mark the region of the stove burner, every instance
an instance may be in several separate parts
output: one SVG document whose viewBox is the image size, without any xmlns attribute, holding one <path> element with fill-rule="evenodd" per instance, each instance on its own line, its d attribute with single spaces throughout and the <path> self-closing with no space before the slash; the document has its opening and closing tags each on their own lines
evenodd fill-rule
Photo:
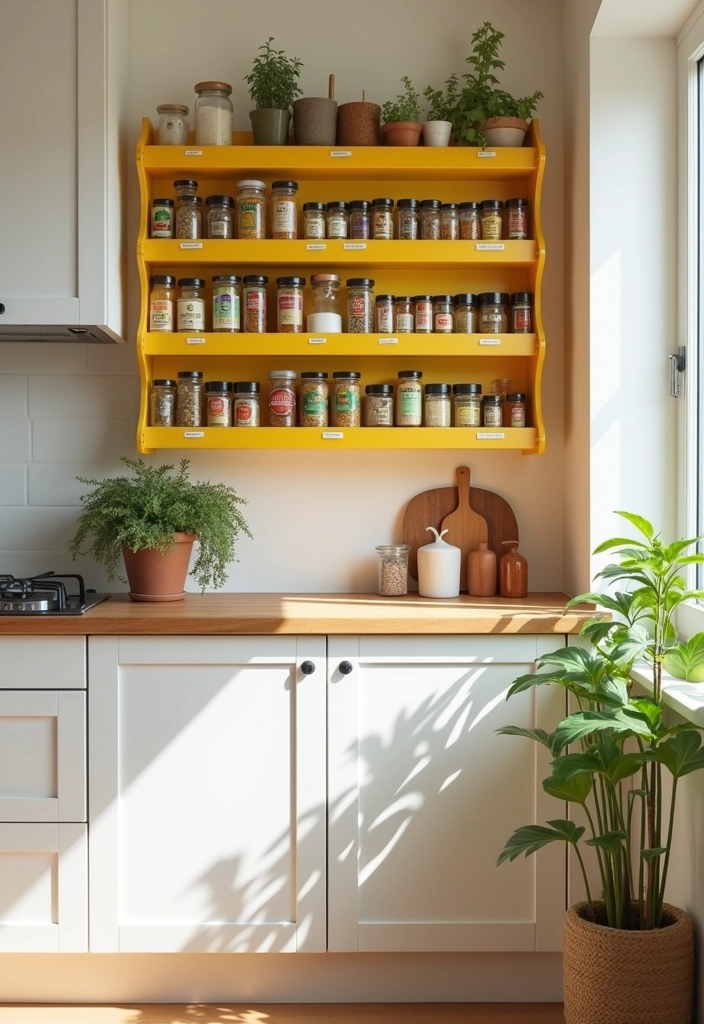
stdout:
<svg viewBox="0 0 704 1024">
<path fill-rule="evenodd" d="M 17 578 L 7 575 L 0 575 L 0 614 L 80 614 L 109 596 L 86 590 L 83 577 L 77 574 L 56 574 L 51 571 L 33 577 Z M 68 591 L 66 580 L 76 580 L 77 590 Z"/>
</svg>

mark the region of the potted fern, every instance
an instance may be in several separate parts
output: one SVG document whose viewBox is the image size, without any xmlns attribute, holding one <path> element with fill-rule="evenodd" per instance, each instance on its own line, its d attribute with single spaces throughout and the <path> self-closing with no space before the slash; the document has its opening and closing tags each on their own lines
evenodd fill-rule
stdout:
<svg viewBox="0 0 704 1024">
<path fill-rule="evenodd" d="M 440 89 L 434 89 L 430 86 L 426 87 L 423 94 L 428 104 L 427 120 L 423 124 L 423 138 L 425 146 L 436 147 L 443 147 L 449 144 L 453 124 L 453 120 L 460 93 L 458 75 L 452 74 L 446 81 L 444 90 Z"/>
<path fill-rule="evenodd" d="M 191 574 L 203 591 L 209 586 L 222 588 L 227 578 L 226 568 L 235 558 L 235 545 L 240 533 L 252 536 L 238 505 L 246 503 L 233 489 L 221 483 L 191 482 L 189 478 L 189 460 L 183 459 L 175 473 L 173 465 L 149 466 L 144 461 L 121 458 L 131 475 L 99 480 L 79 477 L 80 482 L 93 487 L 90 493 L 81 497 L 83 508 L 79 518 L 77 531 L 69 546 L 73 556 L 88 555 L 107 569 L 108 580 L 126 582 L 119 570 L 123 558 L 130 587 L 130 599 L 137 601 L 175 601 L 185 598 L 184 587 L 193 544 L 198 539 L 199 547 Z"/>
<path fill-rule="evenodd" d="M 292 105 L 297 96 L 303 94 L 298 82 L 303 65 L 299 59 L 287 57 L 284 50 L 276 50 L 272 46 L 275 37 L 271 37 L 259 48 L 260 54 L 254 58 L 251 72 L 244 78 L 249 86 L 250 96 L 257 108 L 249 113 L 252 124 L 254 145 L 285 145 L 288 139 Z"/>
<path fill-rule="evenodd" d="M 383 105 L 381 114 L 383 123 L 381 130 L 382 135 L 387 145 L 398 146 L 417 146 L 422 129 L 420 121 L 420 95 L 414 90 L 411 80 L 405 75 L 401 80 L 404 85 L 404 90 L 396 98 L 396 102 L 388 101 Z"/>
</svg>

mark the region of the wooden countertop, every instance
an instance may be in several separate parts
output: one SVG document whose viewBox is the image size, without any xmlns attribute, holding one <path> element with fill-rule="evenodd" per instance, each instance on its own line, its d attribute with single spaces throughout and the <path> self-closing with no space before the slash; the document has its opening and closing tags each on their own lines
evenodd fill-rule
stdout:
<svg viewBox="0 0 704 1024">
<path fill-rule="evenodd" d="M 116 594 L 82 616 L 0 616 L 0 635 L 183 635 L 270 634 L 513 634 L 517 633 L 550 634 L 578 633 L 583 623 L 596 614 L 590 605 L 564 612 L 567 596 L 559 593 L 538 593 L 519 600 L 468 597 L 439 601 L 412 595 L 402 598 L 384 598 L 374 594 L 221 594 L 188 594 L 183 601 L 170 603 L 132 603 L 125 594 Z"/>
</svg>

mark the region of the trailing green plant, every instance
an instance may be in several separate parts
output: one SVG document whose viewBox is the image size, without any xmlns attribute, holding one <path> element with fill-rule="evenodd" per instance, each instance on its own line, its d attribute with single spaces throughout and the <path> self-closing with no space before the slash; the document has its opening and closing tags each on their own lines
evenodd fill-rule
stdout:
<svg viewBox="0 0 704 1024">
<path fill-rule="evenodd" d="M 270 37 L 265 44 L 259 47 L 260 53 L 253 61 L 252 71 L 243 79 L 248 83 L 250 96 L 258 108 L 290 110 L 294 100 L 303 93 L 298 82 L 303 65 L 300 59 L 287 57 L 284 50 L 277 50 L 271 47 L 275 37 Z"/>
<path fill-rule="evenodd" d="M 122 461 L 132 475 L 101 480 L 78 477 L 79 481 L 94 488 L 90 493 L 81 497 L 83 508 L 79 517 L 77 532 L 68 546 L 75 559 L 79 555 L 87 555 L 106 567 L 108 580 L 126 582 L 118 570 L 123 547 L 135 552 L 146 549 L 164 551 L 175 548 L 173 533 L 197 534 L 199 543 L 197 556 L 191 574 L 203 591 L 207 586 L 222 587 L 227 579 L 226 567 L 235 560 L 235 545 L 240 532 L 251 538 L 249 528 L 238 506 L 246 503 L 233 488 L 221 483 L 200 482 L 192 483 L 189 478 L 189 460 L 183 458 L 176 473 L 173 465 L 150 466 L 143 461 L 121 457 Z"/>
<path fill-rule="evenodd" d="M 445 82 L 445 89 L 433 89 L 430 85 L 425 89 L 423 95 L 427 102 L 428 106 L 427 120 L 432 121 L 441 120 L 453 122 L 455 110 L 460 98 L 459 80 L 457 74 L 453 73 Z"/>
<path fill-rule="evenodd" d="M 690 565 L 704 562 L 704 555 L 687 552 L 703 538 L 683 539 L 665 545 L 649 521 L 633 513 L 618 512 L 639 531 L 639 538 L 616 537 L 603 542 L 593 553 L 610 552 L 615 559 L 595 577 L 625 587 L 611 594 L 589 592 L 573 599 L 568 606 L 591 601 L 611 616 L 591 619 L 582 630 L 591 648 L 566 647 L 537 660 L 542 671 L 517 678 L 509 689 L 509 697 L 540 685 L 554 685 L 568 690 L 579 709 L 560 722 L 554 732 L 508 727 L 498 732 L 529 738 L 547 747 L 553 757 L 551 775 L 543 781 L 543 790 L 560 801 L 581 806 L 587 826 L 565 819 L 549 820 L 546 825 L 528 825 L 515 830 L 498 858 L 499 863 L 532 853 L 555 841 L 573 846 L 584 879 L 589 913 L 593 921 L 596 913 L 582 854 L 582 844 L 596 858 L 606 919 L 609 927 L 650 929 L 660 927 L 671 855 L 678 782 L 689 773 L 704 768 L 701 730 L 690 721 L 670 726 L 663 717 L 662 663 L 679 659 L 687 669 L 704 662 L 704 634 L 685 643 L 677 640 L 672 618 L 682 602 L 704 596 L 704 592 L 687 590 L 682 572 Z M 647 662 L 652 674 L 652 696 L 633 696 L 631 676 L 635 662 Z M 664 785 L 664 773 L 671 775 L 671 789 Z"/>
<path fill-rule="evenodd" d="M 384 123 L 399 122 L 419 122 L 420 116 L 420 94 L 416 92 L 409 77 L 405 76 L 401 80 L 405 86 L 403 92 L 397 95 L 396 102 L 388 101 L 383 104 L 381 116 Z"/>
</svg>

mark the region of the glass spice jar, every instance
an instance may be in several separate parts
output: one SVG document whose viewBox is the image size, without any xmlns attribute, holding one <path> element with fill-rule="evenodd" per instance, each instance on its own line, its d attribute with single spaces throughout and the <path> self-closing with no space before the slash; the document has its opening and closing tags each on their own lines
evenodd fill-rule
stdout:
<svg viewBox="0 0 704 1024">
<path fill-rule="evenodd" d="M 333 274 L 313 274 L 310 279 L 312 290 L 312 310 L 313 314 L 322 313 L 331 313 L 340 316 L 339 305 L 339 290 L 341 283 L 340 276 Z"/>
<path fill-rule="evenodd" d="M 452 333 L 454 329 L 454 308 L 452 296 L 448 295 L 436 295 L 433 299 L 433 329 L 435 333 Z"/>
<path fill-rule="evenodd" d="M 269 397 L 268 401 L 270 426 L 294 427 L 296 422 L 296 387 L 297 375 L 295 371 L 287 370 L 273 370 L 268 373 L 269 387 Z"/>
<path fill-rule="evenodd" d="M 481 239 L 481 220 L 479 203 L 469 201 L 460 203 L 459 214 L 460 212 L 460 238 L 463 240 L 477 240 Z"/>
<path fill-rule="evenodd" d="M 372 205 L 372 235 L 375 240 L 389 240 L 393 239 L 393 218 L 394 200 L 386 198 L 378 198 L 373 200 Z"/>
<path fill-rule="evenodd" d="M 472 293 L 461 293 L 454 296 L 454 329 L 456 333 L 475 333 L 477 328 L 477 314 L 476 295 Z"/>
<path fill-rule="evenodd" d="M 202 237 L 202 197 L 185 195 L 178 198 L 176 206 L 176 238 L 183 239 L 198 239 Z"/>
<path fill-rule="evenodd" d="M 235 235 L 234 200 L 231 196 L 223 195 L 208 196 L 206 202 L 207 212 L 206 216 L 207 228 L 207 235 L 209 239 L 233 239 Z"/>
<path fill-rule="evenodd" d="M 441 201 L 434 199 L 421 200 L 420 207 L 421 231 L 421 239 L 426 240 L 439 240 L 441 236 Z"/>
<path fill-rule="evenodd" d="M 414 309 L 414 299 L 410 296 L 396 296 L 394 307 L 394 331 L 397 333 L 413 333 L 415 324 Z"/>
<path fill-rule="evenodd" d="M 272 239 L 294 239 L 298 238 L 297 225 L 297 214 L 296 197 L 298 189 L 297 181 L 275 181 L 272 186 Z"/>
<path fill-rule="evenodd" d="M 199 83 L 194 86 L 197 97 L 195 104 L 195 145 L 211 146 L 232 145 L 233 107 L 230 97 L 233 88 L 225 82 L 208 81 Z"/>
<path fill-rule="evenodd" d="M 349 235 L 351 239 L 365 240 L 370 238 L 371 234 L 371 220 L 370 213 L 371 205 L 369 201 L 365 200 L 353 200 L 350 204 L 350 226 Z"/>
<path fill-rule="evenodd" d="M 324 239 L 326 236 L 326 206 L 322 203 L 314 202 L 304 203 L 303 210 L 303 237 L 306 239 Z"/>
<path fill-rule="evenodd" d="M 299 421 L 301 427 L 328 427 L 329 409 L 329 389 L 327 372 L 313 371 L 301 372 L 301 382 L 299 390 L 299 398 L 300 412 Z"/>
<path fill-rule="evenodd" d="M 268 284 L 268 277 L 259 275 L 247 275 L 243 279 L 244 332 L 249 333 L 267 333 L 267 295 L 266 288 Z"/>
<path fill-rule="evenodd" d="M 169 379 L 155 379 L 152 383 L 150 394 L 150 425 L 156 427 L 171 427 L 175 425 L 176 417 L 176 381 Z"/>
<path fill-rule="evenodd" d="M 458 383 L 453 386 L 454 412 L 454 427 L 479 427 L 482 423 L 482 385 L 475 383 Z"/>
<path fill-rule="evenodd" d="M 337 427 L 359 427 L 361 423 L 361 404 L 360 385 L 361 373 L 352 371 L 338 371 L 333 373 L 333 378 L 331 400 L 331 425 Z"/>
<path fill-rule="evenodd" d="M 522 393 L 511 393 L 506 396 L 506 401 L 507 425 L 511 427 L 516 427 L 521 428 L 526 426 L 526 395 Z"/>
<path fill-rule="evenodd" d="M 279 277 L 277 281 L 277 329 L 279 333 L 303 333 L 303 289 L 307 280 L 303 277 Z"/>
<path fill-rule="evenodd" d="M 173 182 L 177 198 L 178 200 L 184 196 L 197 196 L 198 182 L 191 179 L 180 179 Z"/>
<path fill-rule="evenodd" d="M 419 202 L 415 199 L 400 199 L 397 204 L 397 222 L 398 226 L 397 237 L 401 240 L 417 240 L 419 236 Z"/>
<path fill-rule="evenodd" d="M 266 239 L 266 207 L 265 184 L 262 180 L 247 179 L 237 182 L 238 192 L 236 198 L 237 239 Z"/>
<path fill-rule="evenodd" d="M 336 201 L 327 203 L 327 234 L 329 239 L 347 239 L 349 232 L 349 207 L 347 202 L 341 202 Z"/>
<path fill-rule="evenodd" d="M 425 427 L 451 427 L 451 385 L 444 383 L 425 384 Z"/>
<path fill-rule="evenodd" d="M 492 394 L 500 396 L 502 404 L 502 422 L 504 426 L 509 426 L 509 414 L 506 399 L 508 394 L 511 390 L 512 382 L 511 378 L 497 378 L 492 381 Z"/>
<path fill-rule="evenodd" d="M 492 241 L 501 240 L 503 233 L 503 220 L 502 216 L 503 206 L 503 202 L 499 200 L 490 200 L 481 201 L 481 213 L 482 235 L 483 240 Z"/>
<path fill-rule="evenodd" d="M 519 292 L 511 294 L 511 329 L 513 333 L 532 333 L 533 329 L 532 302 L 534 294 L 526 292 Z"/>
<path fill-rule="evenodd" d="M 392 295 L 376 295 L 375 309 L 376 331 L 380 334 L 390 334 L 393 332 L 394 310 L 394 305 L 395 297 Z"/>
<path fill-rule="evenodd" d="M 394 386 L 387 384 L 370 384 L 365 387 L 364 417 L 364 427 L 393 427 L 394 411 Z"/>
<path fill-rule="evenodd" d="M 422 420 L 422 372 L 415 370 L 406 370 L 398 372 L 398 382 L 396 390 L 396 426 L 403 427 L 420 427 Z"/>
<path fill-rule="evenodd" d="M 378 593 L 382 596 L 403 596 L 407 594 L 408 565 L 410 545 L 380 545 L 376 547 L 379 557 L 378 580 Z"/>
<path fill-rule="evenodd" d="M 179 292 L 177 302 L 177 332 L 205 332 L 205 301 L 204 294 L 205 280 L 200 278 L 184 278 L 178 280 Z"/>
<path fill-rule="evenodd" d="M 453 203 L 447 203 L 442 205 L 441 210 L 441 238 L 444 240 L 458 240 L 460 236 L 460 229 L 459 208 L 457 204 Z"/>
<path fill-rule="evenodd" d="M 362 333 L 369 333 L 373 332 L 374 310 L 374 280 L 366 278 L 355 278 L 346 280 L 347 290 L 348 332 L 357 334 Z"/>
<path fill-rule="evenodd" d="M 241 278 L 235 275 L 218 275 L 212 277 L 212 332 L 240 332 L 240 288 Z"/>
<path fill-rule="evenodd" d="M 154 275 L 150 278 L 149 319 L 149 331 L 174 332 L 174 314 L 176 294 L 175 289 L 175 277 L 168 275 Z"/>
<path fill-rule="evenodd" d="M 508 239 L 527 240 L 529 236 L 528 229 L 528 204 L 527 200 L 520 198 L 508 199 L 506 206 L 507 210 L 507 235 Z"/>
<path fill-rule="evenodd" d="M 233 398 L 231 382 L 223 381 L 210 381 L 205 383 L 206 409 L 206 422 L 208 427 L 228 427 L 232 425 L 232 402 Z"/>
<path fill-rule="evenodd" d="M 234 427 L 260 427 L 260 402 L 259 395 L 260 389 L 258 381 L 233 382 L 233 409 L 232 418 Z"/>
<path fill-rule="evenodd" d="M 419 295 L 414 297 L 415 319 L 415 333 L 431 333 L 433 329 L 433 303 L 432 296 L 428 295 Z"/>
<path fill-rule="evenodd" d="M 159 118 L 158 131 L 158 145 L 186 145 L 188 141 L 188 107 L 180 104 L 163 104 L 156 107 Z"/>
<path fill-rule="evenodd" d="M 151 238 L 173 238 L 174 216 L 174 201 L 168 198 L 162 198 L 160 199 L 153 199 L 151 205 Z"/>
<path fill-rule="evenodd" d="M 479 322 L 478 327 L 480 333 L 502 334 L 508 332 L 508 307 L 509 297 L 508 293 L 498 292 L 479 293 L 478 299 L 479 305 Z"/>
<path fill-rule="evenodd" d="M 501 427 L 503 424 L 503 403 L 501 395 L 492 395 L 483 396 L 483 426 L 488 427 Z"/>
<path fill-rule="evenodd" d="M 204 425 L 204 393 L 202 372 L 198 371 L 178 371 L 176 425 L 182 427 L 199 427 Z"/>
</svg>

